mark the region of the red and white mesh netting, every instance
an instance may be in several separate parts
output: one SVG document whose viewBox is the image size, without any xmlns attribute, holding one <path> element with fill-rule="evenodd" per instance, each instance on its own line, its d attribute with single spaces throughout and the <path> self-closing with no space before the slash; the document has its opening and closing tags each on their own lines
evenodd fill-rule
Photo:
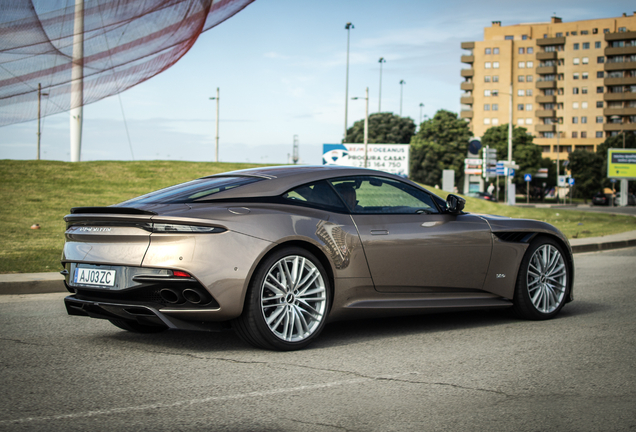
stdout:
<svg viewBox="0 0 636 432">
<path fill-rule="evenodd" d="M 83 100 L 71 100 L 71 74 L 73 59 L 75 0 L 0 0 L 0 126 L 37 119 L 38 84 L 47 95 L 48 102 L 42 105 L 42 116 L 68 111 L 72 107 L 88 104 L 121 92 L 165 70 L 177 62 L 192 46 L 200 34 L 229 18 L 255 0 L 84 0 Z"/>
</svg>

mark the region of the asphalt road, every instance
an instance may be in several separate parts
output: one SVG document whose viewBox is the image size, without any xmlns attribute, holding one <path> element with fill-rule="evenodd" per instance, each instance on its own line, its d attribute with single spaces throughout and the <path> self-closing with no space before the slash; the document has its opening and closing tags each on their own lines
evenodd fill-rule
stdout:
<svg viewBox="0 0 636 432">
<path fill-rule="evenodd" d="M 540 322 L 519 321 L 501 312 L 473 312 L 329 324 L 317 342 L 305 351 L 286 353 L 262 351 L 245 346 L 233 333 L 168 332 L 154 335 L 136 335 L 121 331 L 104 321 L 66 315 L 60 294 L 0 297 L 0 430 L 35 431 L 111 430 L 250 431 L 612 431 L 636 430 L 636 279 L 635 272 L 636 248 L 576 255 L 575 302 L 568 304 L 556 320 Z"/>
</svg>

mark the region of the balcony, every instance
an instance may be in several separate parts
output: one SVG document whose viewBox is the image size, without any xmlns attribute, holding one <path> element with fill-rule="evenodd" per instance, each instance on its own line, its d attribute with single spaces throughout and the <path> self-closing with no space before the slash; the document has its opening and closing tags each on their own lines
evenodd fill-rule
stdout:
<svg viewBox="0 0 636 432">
<path fill-rule="evenodd" d="M 475 42 L 462 42 L 461 44 L 461 48 L 463 49 L 470 50 L 474 49 L 475 45 Z"/>
<path fill-rule="evenodd" d="M 552 38 L 535 39 L 538 46 L 558 45 L 562 45 L 565 44 L 566 37 L 554 37 Z"/>
<path fill-rule="evenodd" d="M 473 118 L 474 112 L 471 110 L 463 110 L 461 111 L 460 112 L 460 118 L 472 119 Z"/>
<path fill-rule="evenodd" d="M 552 110 L 548 109 L 550 110 L 536 110 L 535 112 L 537 117 L 542 118 L 555 118 L 556 114 L 556 110 Z"/>
<path fill-rule="evenodd" d="M 462 97 L 460 98 L 460 102 L 461 104 L 472 105 L 474 102 L 474 98 L 471 96 L 465 96 L 467 97 Z"/>
<path fill-rule="evenodd" d="M 634 77 L 605 78 L 604 81 L 604 85 L 606 86 L 623 85 L 631 85 L 636 84 L 636 76 L 632 76 Z"/>
<path fill-rule="evenodd" d="M 636 31 L 631 31 L 627 32 L 607 33 L 605 33 L 605 41 L 612 41 L 623 40 L 636 39 Z"/>
<path fill-rule="evenodd" d="M 536 73 L 540 75 L 551 74 L 556 74 L 557 70 L 556 66 L 544 66 L 542 67 L 537 67 L 536 69 Z"/>
<path fill-rule="evenodd" d="M 554 79 L 553 81 L 537 81 L 536 84 L 536 88 L 539 89 L 556 89 L 557 85 L 557 83 Z"/>
<path fill-rule="evenodd" d="M 604 70 L 606 71 L 627 70 L 636 69 L 636 62 L 606 62 L 604 65 Z"/>
<path fill-rule="evenodd" d="M 539 103 L 556 103 L 556 96 L 554 95 L 547 95 L 549 96 L 544 95 L 540 95 L 536 97 L 536 102 Z"/>
<path fill-rule="evenodd" d="M 545 124 L 539 124 L 535 126 L 535 132 L 555 132 L 556 130 L 556 126 L 553 124 L 549 125 Z"/>
<path fill-rule="evenodd" d="M 467 63 L 471 64 L 474 63 L 474 55 L 462 55 L 461 58 L 461 62 L 463 63 Z"/>
<path fill-rule="evenodd" d="M 460 86 L 461 90 L 467 91 L 471 91 L 474 90 L 474 83 L 470 82 L 462 82 Z"/>
<path fill-rule="evenodd" d="M 472 69 L 462 69 L 461 72 L 461 76 L 465 78 L 472 77 L 474 76 L 474 69 L 470 68 Z"/>
<path fill-rule="evenodd" d="M 603 130 L 607 132 L 614 131 L 636 131 L 636 123 L 605 123 L 603 126 Z"/>
<path fill-rule="evenodd" d="M 626 108 L 604 108 L 603 113 L 604 116 L 612 116 L 616 115 L 621 116 L 627 116 L 636 115 L 636 107 L 630 107 Z"/>
<path fill-rule="evenodd" d="M 636 92 L 626 92 L 622 93 L 604 93 L 604 101 L 617 101 L 636 100 Z"/>
<path fill-rule="evenodd" d="M 613 55 L 627 55 L 636 54 L 636 46 L 627 46 L 625 47 L 606 47 L 604 51 L 604 52 L 606 56 Z"/>
<path fill-rule="evenodd" d="M 537 52 L 536 59 L 539 60 L 556 60 L 557 58 L 557 53 L 558 52 L 555 51 L 551 52 Z"/>
</svg>

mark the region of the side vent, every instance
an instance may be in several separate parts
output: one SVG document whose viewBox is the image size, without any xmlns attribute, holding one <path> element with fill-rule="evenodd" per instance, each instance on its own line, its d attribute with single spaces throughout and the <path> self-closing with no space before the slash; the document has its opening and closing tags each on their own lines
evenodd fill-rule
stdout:
<svg viewBox="0 0 636 432">
<path fill-rule="evenodd" d="M 521 232 L 495 232 L 494 235 L 498 237 L 502 241 L 506 242 L 521 243 L 529 243 L 536 234 L 535 233 Z"/>
</svg>

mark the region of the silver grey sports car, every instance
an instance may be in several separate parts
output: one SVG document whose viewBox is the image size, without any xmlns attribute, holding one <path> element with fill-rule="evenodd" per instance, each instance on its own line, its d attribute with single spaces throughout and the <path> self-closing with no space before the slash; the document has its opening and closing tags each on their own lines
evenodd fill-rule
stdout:
<svg viewBox="0 0 636 432">
<path fill-rule="evenodd" d="M 68 290 L 73 294 L 65 298 L 68 314 L 106 319 L 116 326 L 129 331 L 147 333 L 176 329 L 215 331 L 232 327 L 245 342 L 265 349 L 290 350 L 303 348 L 317 337 L 328 321 L 361 317 L 371 317 L 490 308 L 511 308 L 522 318 L 538 320 L 554 317 L 572 297 L 573 263 L 569 242 L 559 230 L 545 222 L 465 213 L 465 199 L 451 194 L 444 200 L 412 182 L 383 172 L 358 168 L 314 166 L 284 166 L 236 171 L 202 178 L 153 192 L 110 207 L 78 207 L 66 216 L 66 239 L 62 261 Z"/>
</svg>

